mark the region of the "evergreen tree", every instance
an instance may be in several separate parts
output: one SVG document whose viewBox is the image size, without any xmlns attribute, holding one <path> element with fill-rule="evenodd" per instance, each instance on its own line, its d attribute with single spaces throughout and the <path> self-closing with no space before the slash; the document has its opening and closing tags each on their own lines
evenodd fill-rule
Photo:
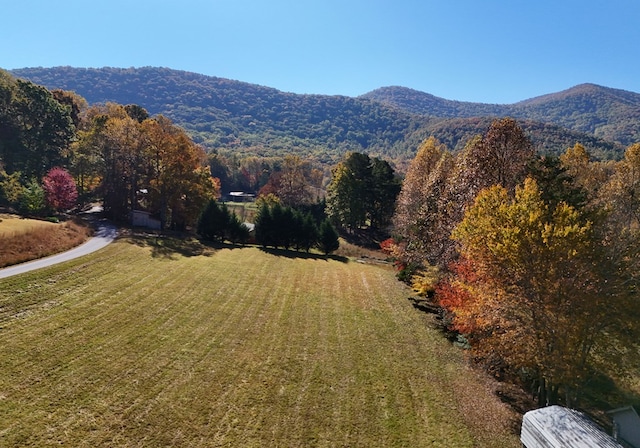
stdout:
<svg viewBox="0 0 640 448">
<path fill-rule="evenodd" d="M 210 200 L 200 217 L 197 228 L 197 232 L 203 239 L 211 241 L 222 241 L 225 236 L 225 232 L 228 226 L 230 219 L 229 211 L 223 203 L 222 207 L 214 200 Z"/>
<path fill-rule="evenodd" d="M 273 222 L 271 210 L 269 206 L 266 202 L 263 202 L 259 209 L 255 219 L 255 232 L 256 242 L 265 248 L 268 246 L 274 245 L 272 234 L 273 234 Z"/>
<path fill-rule="evenodd" d="M 44 214 L 46 205 L 45 191 L 35 180 L 31 180 L 23 189 L 19 201 L 19 207 L 26 213 L 34 215 L 39 215 Z"/>
<path fill-rule="evenodd" d="M 249 229 L 243 224 L 235 213 L 231 213 L 228 220 L 227 227 L 225 233 L 227 239 L 233 243 L 239 243 L 243 244 L 247 242 L 249 238 Z"/>
<path fill-rule="evenodd" d="M 337 232 L 329 220 L 324 220 L 321 224 L 319 230 L 318 241 L 317 245 L 319 249 L 326 255 L 338 249 L 339 247 L 339 236 Z"/>
<path fill-rule="evenodd" d="M 380 229 L 388 224 L 393 213 L 395 201 L 400 189 L 400 183 L 396 178 L 392 168 L 387 162 L 377 158 L 371 159 L 368 155 L 354 152 L 336 166 L 332 172 L 333 176 L 327 190 L 327 213 L 335 224 L 352 231 L 364 227 L 375 229 Z"/>
<path fill-rule="evenodd" d="M 302 219 L 301 219 L 299 235 L 300 235 L 299 243 L 299 247 L 309 253 L 310 248 L 315 244 L 319 237 L 319 233 L 317 227 L 313 218 L 311 214 L 307 213 L 308 214 L 300 215 Z"/>
<path fill-rule="evenodd" d="M 271 230 L 270 228 L 271 244 L 276 248 L 284 246 L 285 238 L 286 238 L 283 234 L 283 230 L 282 228 L 284 220 L 284 209 L 280 203 L 275 203 L 272 207 L 270 211 L 271 217 Z"/>
</svg>

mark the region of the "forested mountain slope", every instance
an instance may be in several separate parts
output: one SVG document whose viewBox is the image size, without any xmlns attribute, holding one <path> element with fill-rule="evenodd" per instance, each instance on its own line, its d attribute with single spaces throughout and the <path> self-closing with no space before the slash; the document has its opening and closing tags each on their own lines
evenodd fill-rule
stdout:
<svg viewBox="0 0 640 448">
<path fill-rule="evenodd" d="M 561 92 L 549 94 L 508 105 L 496 105 L 446 100 L 429 94 L 402 87 L 384 87 L 365 94 L 361 98 L 376 100 L 409 112 L 430 116 L 452 118 L 488 116 L 510 116 L 514 118 L 554 124 L 575 131 L 591 134 L 597 137 L 627 146 L 640 140 L 640 94 L 632 92 L 604 87 L 592 84 L 582 84 Z"/>
<path fill-rule="evenodd" d="M 12 72 L 15 76 L 26 78 L 50 88 L 60 88 L 77 92 L 93 104 L 111 101 L 123 104 L 135 103 L 145 108 L 152 114 L 164 114 L 189 131 L 195 141 L 209 148 L 242 149 L 262 155 L 270 155 L 284 151 L 316 154 L 322 158 L 333 158 L 349 150 L 395 155 L 408 150 L 403 145 L 404 137 L 424 121 L 419 117 L 373 101 L 340 96 L 300 95 L 282 92 L 275 89 L 226 79 L 161 68 L 119 69 L 115 68 L 87 69 L 60 67 L 16 70 Z"/>
<path fill-rule="evenodd" d="M 336 162 L 346 151 L 359 151 L 396 160 L 411 159 L 420 141 L 430 135 L 436 136 L 454 149 L 464 145 L 466 139 L 485 130 L 489 121 L 480 117 L 513 115 L 520 109 L 539 111 L 535 120 L 523 121 L 523 126 L 540 151 L 559 153 L 579 141 L 595 155 L 606 158 L 618 158 L 623 147 L 590 135 L 545 124 L 545 109 L 539 104 L 519 103 L 511 107 L 450 101 L 404 88 L 385 88 L 357 98 L 338 96 L 293 94 L 262 86 L 165 68 L 148 67 L 123 69 L 117 68 L 90 69 L 65 67 L 14 69 L 11 74 L 48 87 L 75 91 L 93 104 L 111 101 L 123 104 L 138 104 L 153 114 L 163 114 L 187 130 L 194 140 L 210 150 L 236 151 L 265 156 L 281 155 L 292 152 L 326 163 Z M 394 91 L 398 93 L 394 99 L 384 94 Z M 610 132 L 617 123 L 608 123 Z M 635 132 L 631 126 L 628 131 L 632 137 Z M 619 126 L 628 126 L 626 121 Z"/>
</svg>

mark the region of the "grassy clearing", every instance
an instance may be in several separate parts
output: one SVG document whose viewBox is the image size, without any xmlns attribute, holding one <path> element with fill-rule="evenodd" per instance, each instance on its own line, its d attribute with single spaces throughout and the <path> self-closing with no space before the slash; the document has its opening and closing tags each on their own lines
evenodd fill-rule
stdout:
<svg viewBox="0 0 640 448">
<path fill-rule="evenodd" d="M 234 213 L 237 215 L 241 222 L 249 222 L 253 223 L 258 210 L 257 206 L 255 202 L 225 202 L 226 205 L 230 212 Z"/>
<path fill-rule="evenodd" d="M 386 267 L 307 256 L 296 258 L 263 252 L 256 248 L 213 250 L 161 239 L 119 241 L 93 255 L 44 270 L 0 281 L 0 446 L 182 446 L 303 447 L 366 446 L 519 447 L 510 427 L 515 417 L 495 398 L 486 379 L 468 368 L 460 353 L 429 327 L 428 317 L 411 308 L 406 290 Z"/>
<path fill-rule="evenodd" d="M 47 221 L 23 218 L 17 215 L 7 214 L 0 214 L 0 237 L 11 237 L 21 235 L 40 228 L 53 228 L 57 224 Z"/>
<path fill-rule="evenodd" d="M 16 216 L 2 215 L 0 223 L 0 267 L 3 267 L 44 257 L 70 249 L 79 245 L 88 239 L 91 232 L 87 225 L 79 221 L 67 221 L 63 223 L 53 223 L 45 221 L 21 218 Z"/>
</svg>

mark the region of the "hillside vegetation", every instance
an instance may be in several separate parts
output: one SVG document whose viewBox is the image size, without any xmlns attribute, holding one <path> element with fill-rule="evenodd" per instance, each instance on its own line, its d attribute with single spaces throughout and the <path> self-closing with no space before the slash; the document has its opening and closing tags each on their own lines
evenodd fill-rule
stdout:
<svg viewBox="0 0 640 448">
<path fill-rule="evenodd" d="M 609 94 L 613 90 L 593 87 L 581 101 L 572 93 L 507 106 L 458 102 L 443 99 L 409 89 L 395 87 L 383 88 L 357 98 L 320 95 L 304 95 L 282 92 L 272 88 L 164 68 L 151 67 L 124 69 L 111 68 L 91 69 L 58 67 L 12 70 L 14 75 L 48 87 L 75 91 L 91 103 L 114 102 L 140 105 L 153 114 L 163 114 L 188 131 L 194 140 L 210 150 L 229 150 L 262 156 L 280 156 L 294 152 L 328 164 L 335 163 L 346 151 L 361 151 L 401 161 L 412 158 L 419 143 L 430 135 L 447 142 L 447 135 L 459 133 L 457 126 L 471 127 L 476 131 L 474 124 L 458 120 L 473 117 L 490 117 L 510 115 L 530 122 L 525 128 L 541 152 L 560 153 L 579 141 L 593 154 L 605 158 L 620 158 L 625 145 L 639 139 L 637 94 L 619 95 Z"/>
<path fill-rule="evenodd" d="M 517 437 L 512 433 L 513 415 L 499 402 L 484 379 L 466 365 L 461 352 L 450 345 L 406 299 L 407 291 L 388 268 L 313 256 L 297 258 L 250 248 L 213 250 L 193 242 L 158 238 L 135 238 L 116 242 L 98 253 L 71 262 L 3 281 L 0 285 L 0 415 L 3 446 L 276 446 L 299 447 L 319 446 L 384 447 L 395 446 L 518 447 Z"/>
<path fill-rule="evenodd" d="M 429 94 L 401 87 L 386 87 L 375 90 L 361 97 L 382 102 L 412 113 L 445 118 L 462 118 L 495 116 L 509 116 L 519 119 L 554 124 L 580 133 L 584 133 L 625 146 L 640 141 L 640 94 L 632 92 L 604 87 L 592 84 L 584 84 L 559 92 L 549 94 L 507 105 L 495 105 L 445 100 Z"/>
</svg>

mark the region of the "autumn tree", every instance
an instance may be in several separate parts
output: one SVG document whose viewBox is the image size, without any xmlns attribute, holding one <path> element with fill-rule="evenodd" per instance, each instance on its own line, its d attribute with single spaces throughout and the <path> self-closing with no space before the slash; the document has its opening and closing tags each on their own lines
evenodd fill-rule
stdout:
<svg viewBox="0 0 640 448">
<path fill-rule="evenodd" d="M 73 176 L 77 186 L 80 198 L 90 197 L 94 194 L 101 183 L 106 166 L 104 162 L 103 153 L 106 143 L 105 144 L 106 135 L 105 128 L 108 118 L 105 114 L 96 116 L 85 117 L 77 133 L 77 139 L 70 146 L 69 158 L 67 167 L 71 175 Z"/>
<path fill-rule="evenodd" d="M 42 187 L 44 191 L 47 203 L 49 207 L 58 212 L 70 209 L 76 205 L 78 194 L 75 182 L 70 174 L 64 168 L 56 167 L 50 170 L 44 177 L 42 181 Z"/>
<path fill-rule="evenodd" d="M 529 139 L 514 119 L 510 118 L 495 119 L 483 135 L 470 140 L 456 161 L 456 172 L 450 183 L 457 203 L 464 207 L 471 204 L 479 191 L 490 186 L 501 185 L 512 193 L 516 187 L 526 176 L 528 163 L 535 157 L 535 150 Z"/>
<path fill-rule="evenodd" d="M 250 192 L 256 193 L 262 185 L 266 184 L 270 172 L 270 168 L 264 158 L 254 156 L 250 156 L 240 160 L 240 170 Z"/>
<path fill-rule="evenodd" d="M 528 177 L 522 186 L 517 186 L 513 198 L 504 186 L 496 186 L 482 190 L 452 235 L 460 244 L 461 261 L 466 260 L 465 275 L 454 277 L 450 282 L 461 294 L 457 302 L 449 297 L 445 304 L 453 314 L 454 326 L 467 334 L 477 355 L 487 357 L 496 356 L 513 371 L 533 373 L 538 382 L 540 404 L 558 401 L 560 393 L 569 405 L 585 382 L 599 357 L 594 356 L 596 350 L 609 345 L 607 339 L 618 330 L 623 331 L 628 328 L 627 313 L 631 278 L 627 263 L 632 257 L 612 253 L 612 247 L 604 241 L 597 223 L 585 219 L 579 211 L 564 202 L 551 206 L 545 202 L 536 180 Z"/>
<path fill-rule="evenodd" d="M 151 208 L 158 210 L 164 228 L 168 223 L 172 229 L 181 230 L 195 223 L 202 209 L 219 191 L 219 187 L 214 181 L 206 164 L 206 155 L 203 149 L 194 143 L 183 130 L 175 126 L 168 119 L 161 117 L 145 120 L 142 125 L 146 139 L 149 169 L 148 185 Z"/>
<path fill-rule="evenodd" d="M 81 140 L 78 144 L 78 150 L 82 149 L 88 160 L 98 154 L 100 162 L 92 168 L 100 168 L 101 191 L 103 195 L 105 212 L 114 219 L 127 220 L 131 211 L 140 208 L 160 216 L 162 227 L 180 230 L 196 223 L 199 215 L 208 202 L 219 193 L 219 185 L 211 176 L 204 151 L 189 138 L 184 131 L 163 117 L 146 118 L 140 108 L 108 104 L 89 111 L 91 127 L 80 134 Z"/>
<path fill-rule="evenodd" d="M 0 165 L 0 202 L 9 205 L 17 205 L 21 195 L 23 187 L 20 180 L 21 173 L 18 171 L 8 175 Z"/>
<path fill-rule="evenodd" d="M 584 146 L 578 142 L 572 147 L 568 148 L 564 153 L 560 155 L 560 163 L 562 168 L 566 170 L 567 174 L 571 176 L 577 188 L 581 188 L 587 195 L 587 202 L 591 202 L 595 201 L 599 193 L 600 188 L 605 185 L 613 170 L 613 164 L 606 162 L 600 162 L 594 161 Z"/>
<path fill-rule="evenodd" d="M 103 168 L 101 187 L 104 209 L 107 215 L 113 219 L 121 221 L 128 221 L 130 212 L 135 208 L 136 196 L 143 173 L 148 167 L 142 164 L 143 158 L 144 141 L 139 123 L 127 115 L 121 107 L 113 105 L 102 129 L 103 137 L 100 141 L 101 145 L 101 157 L 104 163 Z"/>
<path fill-rule="evenodd" d="M 399 195 L 393 220 L 394 224 L 394 233 L 400 236 L 402 243 L 402 254 L 398 254 L 407 262 L 420 263 L 426 261 L 431 264 L 435 264 L 440 261 L 443 249 L 442 242 L 449 240 L 449 232 L 443 227 L 445 222 L 443 196 L 448 177 L 453 167 L 453 158 L 445 146 L 439 143 L 435 138 L 431 137 L 421 144 L 414 159 L 409 166 Z"/>
<path fill-rule="evenodd" d="M 624 158 L 615 165 L 615 170 L 603 187 L 599 195 L 599 202 L 603 204 L 609 211 L 613 219 L 618 220 L 619 224 L 624 227 L 636 229 L 640 228 L 640 143 L 636 143 L 628 148 L 625 152 Z"/>
<path fill-rule="evenodd" d="M 303 160 L 300 156 L 294 155 L 286 155 L 283 161 L 280 182 L 280 189 L 277 193 L 284 205 L 293 206 L 310 202 L 311 198 L 311 193 L 309 190 L 310 183 L 308 179 L 310 175 L 311 167 L 310 162 Z"/>
<path fill-rule="evenodd" d="M 264 196 L 272 194 L 278 197 L 282 204 L 296 208 L 310 203 L 316 195 L 317 174 L 318 170 L 314 170 L 311 163 L 297 155 L 287 155 L 276 163 L 270 170 L 270 174 L 267 182 L 260 188 L 259 195 Z M 263 165 L 266 173 L 268 167 Z"/>
<path fill-rule="evenodd" d="M 502 118 L 494 120 L 484 134 L 471 139 L 460 154 L 456 155 L 454 167 L 447 179 L 439 209 L 441 226 L 439 242 L 441 255 L 439 263 L 445 266 L 456 257 L 457 250 L 455 242 L 447 237 L 454 228 L 461 221 L 467 208 L 472 205 L 477 194 L 483 189 L 496 185 L 501 185 L 513 194 L 516 185 L 526 177 L 528 165 L 535 155 L 535 150 L 529 139 L 513 118 Z"/>
</svg>

